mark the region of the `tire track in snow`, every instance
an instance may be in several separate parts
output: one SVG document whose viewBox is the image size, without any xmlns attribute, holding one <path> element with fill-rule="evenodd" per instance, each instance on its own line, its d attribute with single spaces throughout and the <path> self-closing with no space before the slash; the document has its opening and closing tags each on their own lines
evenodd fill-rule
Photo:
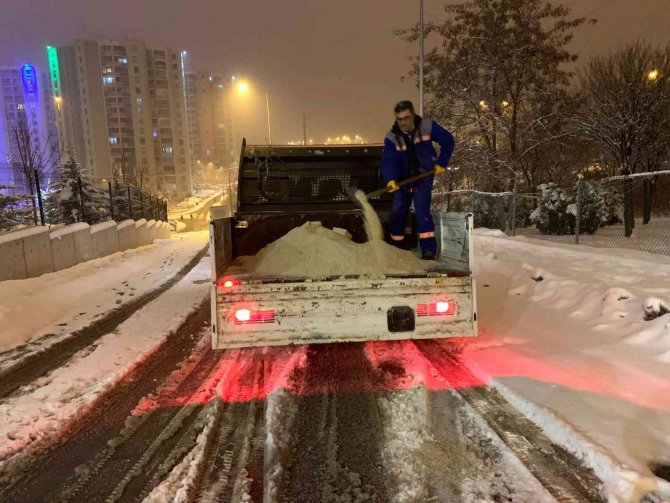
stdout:
<svg viewBox="0 0 670 503">
<path fill-rule="evenodd" d="M 475 386 L 459 387 L 457 383 L 467 376 L 471 382 L 477 380 L 455 356 L 443 346 L 443 342 L 428 340 L 414 341 L 414 345 L 448 382 L 452 379 L 454 387 L 450 390 L 468 404 L 472 411 L 480 417 L 488 428 L 497 435 L 507 448 L 543 486 L 553 498 L 560 502 L 587 501 L 592 502 L 605 501 L 600 492 L 601 482 L 592 471 L 573 455 L 547 438 L 538 426 L 522 415 L 493 388 L 488 386 Z"/>
<path fill-rule="evenodd" d="M 129 302 L 122 307 L 113 311 L 94 321 L 86 327 L 74 332 L 68 337 L 57 342 L 42 351 L 22 356 L 16 364 L 0 372 L 0 399 L 4 399 L 13 395 L 25 386 L 63 365 L 80 351 L 86 348 L 100 338 L 111 332 L 142 308 L 157 298 L 185 277 L 200 261 L 208 253 L 208 245 L 197 254 L 180 270 L 159 287 Z"/>
</svg>

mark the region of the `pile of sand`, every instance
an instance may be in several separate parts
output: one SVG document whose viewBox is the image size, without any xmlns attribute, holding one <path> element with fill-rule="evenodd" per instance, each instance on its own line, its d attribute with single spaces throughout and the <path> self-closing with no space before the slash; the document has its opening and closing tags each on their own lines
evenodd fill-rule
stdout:
<svg viewBox="0 0 670 503">
<path fill-rule="evenodd" d="M 353 242 L 348 236 L 323 227 L 320 222 L 309 222 L 300 227 L 293 229 L 281 238 L 268 245 L 252 257 L 244 257 L 244 267 L 247 271 L 261 274 L 303 277 L 316 277 L 355 274 L 375 277 L 396 273 L 418 273 L 426 271 L 435 262 L 423 261 L 410 252 L 401 250 L 380 240 L 375 240 L 360 244 Z"/>
</svg>

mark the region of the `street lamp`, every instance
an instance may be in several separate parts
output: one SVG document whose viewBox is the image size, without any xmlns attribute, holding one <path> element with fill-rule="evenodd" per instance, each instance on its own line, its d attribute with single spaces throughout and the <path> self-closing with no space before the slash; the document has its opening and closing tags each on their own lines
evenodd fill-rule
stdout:
<svg viewBox="0 0 670 503">
<path fill-rule="evenodd" d="M 265 90 L 266 104 L 267 117 L 268 135 L 268 141 L 270 145 L 272 145 L 271 128 L 270 110 L 269 101 L 269 94 L 267 90 Z M 242 81 L 237 84 L 237 88 L 239 92 L 244 93 L 248 92 L 250 86 L 246 82 Z"/>
</svg>

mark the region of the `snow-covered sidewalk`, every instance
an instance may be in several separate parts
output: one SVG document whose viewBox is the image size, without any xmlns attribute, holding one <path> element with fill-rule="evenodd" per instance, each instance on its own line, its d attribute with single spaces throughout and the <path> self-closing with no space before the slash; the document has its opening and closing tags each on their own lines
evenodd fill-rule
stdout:
<svg viewBox="0 0 670 503">
<path fill-rule="evenodd" d="M 209 293 L 209 257 L 203 257 L 195 268 L 177 283 L 123 323 L 113 332 L 102 337 L 95 344 L 75 355 L 69 362 L 33 384 L 22 389 L 22 393 L 6 400 L 0 404 L 0 471 L 6 467 L 7 461 L 42 441 L 57 438 L 69 423 L 86 413 L 101 395 L 115 385 L 159 347 L 173 331 L 179 327 L 190 313 L 200 305 Z M 203 243 L 201 238 L 193 236 L 193 240 L 199 246 L 192 250 L 196 253 Z M 193 255 L 187 255 L 181 258 L 186 259 Z"/>
<path fill-rule="evenodd" d="M 5 351 L 30 341 L 40 341 L 39 344 L 48 345 L 89 324 L 106 313 L 127 303 L 157 288 L 173 277 L 207 245 L 207 232 L 194 232 L 176 235 L 169 240 L 156 240 L 154 244 L 122 252 L 79 264 L 71 268 L 35 278 L 0 282 L 0 351 Z M 15 357 L 10 353 L 0 356 L 0 368 L 6 359 Z"/>
<path fill-rule="evenodd" d="M 480 336 L 467 345 L 463 356 L 469 365 L 523 407 L 557 437 L 563 436 L 566 444 L 580 437 L 596 446 L 596 451 L 641 474 L 651 476 L 650 464 L 670 461 L 670 314 L 666 314 L 670 301 L 670 258 L 636 251 L 600 249 L 545 242 L 519 237 L 510 239 L 497 231 L 477 230 L 475 238 L 475 275 L 477 279 Z M 570 425 L 577 435 L 561 430 L 551 418 L 558 418 Z"/>
</svg>

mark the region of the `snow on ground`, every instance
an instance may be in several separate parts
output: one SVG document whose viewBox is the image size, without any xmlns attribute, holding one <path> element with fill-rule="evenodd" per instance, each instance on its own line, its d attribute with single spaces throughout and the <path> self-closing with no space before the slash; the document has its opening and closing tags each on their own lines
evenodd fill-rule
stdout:
<svg viewBox="0 0 670 503">
<path fill-rule="evenodd" d="M 596 446 L 596 453 L 586 454 L 601 476 L 608 476 L 602 453 L 620 464 L 650 477 L 649 465 L 655 461 L 670 461 L 670 316 L 667 309 L 670 299 L 670 257 L 628 250 L 602 249 L 546 242 L 520 237 L 510 239 L 498 231 L 478 230 L 475 236 L 475 276 L 477 280 L 480 337 L 467 346 L 463 357 L 482 377 L 489 377 L 510 399 L 515 400 L 547 428 L 549 434 L 564 440 L 570 435 L 557 426 L 556 418 L 568 422 L 577 436 Z"/>
<path fill-rule="evenodd" d="M 170 211 L 169 218 L 174 219 L 182 215 L 186 215 L 190 213 L 197 213 L 209 204 L 209 205 L 218 200 L 223 196 L 223 192 L 219 190 L 201 190 L 196 192 L 191 196 L 176 204 Z"/>
<path fill-rule="evenodd" d="M 99 339 L 96 344 L 74 356 L 70 362 L 39 381 L 39 387 L 24 388 L 25 394 L 11 398 L 0 404 L 0 460 L 4 460 L 21 452 L 32 443 L 56 435 L 66 427 L 67 423 L 84 414 L 99 395 L 120 381 L 129 372 L 157 348 L 171 332 L 178 328 L 192 311 L 200 305 L 209 292 L 209 259 L 205 257 L 185 277 L 155 300 L 137 312 L 113 332 Z M 198 238 L 197 242 L 200 246 L 203 242 Z"/>
<path fill-rule="evenodd" d="M 207 232 L 194 232 L 176 235 L 169 240 L 156 240 L 154 244 L 113 254 L 99 259 L 81 263 L 71 268 L 33 278 L 0 282 L 0 351 L 5 351 L 28 341 L 34 341 L 53 333 L 42 343 L 51 344 L 88 324 L 113 309 L 117 308 L 158 287 L 177 273 L 207 244 Z M 0 355 L 0 368 L 12 354 Z"/>
</svg>

